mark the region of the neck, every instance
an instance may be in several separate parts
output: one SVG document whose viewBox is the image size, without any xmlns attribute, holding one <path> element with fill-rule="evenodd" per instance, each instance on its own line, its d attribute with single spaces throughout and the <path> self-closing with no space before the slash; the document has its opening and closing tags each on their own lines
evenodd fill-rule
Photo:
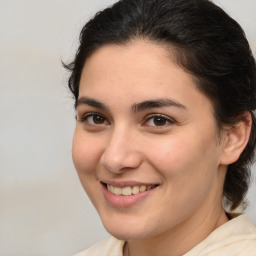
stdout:
<svg viewBox="0 0 256 256">
<path fill-rule="evenodd" d="M 202 241 L 212 232 L 217 228 L 222 225 L 228 221 L 228 219 L 222 207 L 218 212 L 214 211 L 207 215 L 197 216 L 193 216 L 189 219 L 178 225 L 172 229 L 163 234 L 154 237 L 149 239 L 135 240 L 129 240 L 125 246 L 124 255 L 127 256 L 146 256 L 150 255 L 161 256 L 178 256 L 183 255 L 189 251 L 198 244 Z"/>
</svg>

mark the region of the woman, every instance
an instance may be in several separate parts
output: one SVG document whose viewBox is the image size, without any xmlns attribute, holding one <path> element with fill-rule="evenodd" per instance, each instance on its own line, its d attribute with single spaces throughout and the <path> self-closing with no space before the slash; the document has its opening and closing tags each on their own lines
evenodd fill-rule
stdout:
<svg viewBox="0 0 256 256">
<path fill-rule="evenodd" d="M 256 255 L 256 228 L 242 215 L 236 217 L 229 212 L 242 205 L 249 183 L 249 165 L 253 159 L 256 140 L 256 122 L 253 112 L 256 107 L 256 73 L 255 62 L 241 27 L 221 9 L 208 0 L 122 0 L 100 12 L 83 27 L 80 37 L 80 45 L 73 62 L 65 67 L 72 71 L 69 86 L 74 96 L 77 116 L 77 122 L 73 144 L 73 160 L 83 187 L 97 210 L 105 228 L 113 237 L 97 244 L 78 255 L 109 255 L 113 256 L 176 255 L 196 256 L 201 255 Z"/>
</svg>

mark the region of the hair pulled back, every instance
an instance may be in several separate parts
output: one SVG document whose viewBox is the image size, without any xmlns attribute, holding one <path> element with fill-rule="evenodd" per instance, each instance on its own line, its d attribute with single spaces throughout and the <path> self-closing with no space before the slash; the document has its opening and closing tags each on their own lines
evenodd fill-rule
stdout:
<svg viewBox="0 0 256 256">
<path fill-rule="evenodd" d="M 228 166 L 224 187 L 223 195 L 227 205 L 234 209 L 242 203 L 248 189 L 250 178 L 249 166 L 253 161 L 256 142 L 256 121 L 253 112 L 256 108 L 256 68 L 254 59 L 247 40 L 242 29 L 238 23 L 230 17 L 220 8 L 207 0 L 121 0 L 110 7 L 97 13 L 83 28 L 80 35 L 80 44 L 73 62 L 63 65 L 72 72 L 69 81 L 69 87 L 77 102 L 79 92 L 79 84 L 83 67 L 88 57 L 101 47 L 108 44 L 127 44 L 136 39 L 143 39 L 168 46 L 175 51 L 176 62 L 185 70 L 194 76 L 198 89 L 212 101 L 215 112 L 216 123 L 220 129 L 225 125 L 234 125 L 242 119 L 245 112 L 249 112 L 252 117 L 251 135 L 248 144 L 238 160 L 234 163 Z"/>
</svg>

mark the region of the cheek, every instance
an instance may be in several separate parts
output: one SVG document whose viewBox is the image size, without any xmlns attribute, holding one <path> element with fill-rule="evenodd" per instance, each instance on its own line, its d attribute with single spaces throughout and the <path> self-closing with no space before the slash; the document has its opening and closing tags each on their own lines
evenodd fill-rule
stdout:
<svg viewBox="0 0 256 256">
<path fill-rule="evenodd" d="M 76 130 L 74 136 L 73 140 L 72 155 L 74 164 L 81 183 L 85 191 L 96 208 L 98 208 L 96 199 L 101 196 L 95 192 L 95 182 L 97 181 L 96 172 L 97 167 L 101 154 L 101 144 L 98 138 L 93 138 L 87 134 L 83 131 Z"/>
<path fill-rule="evenodd" d="M 156 143 L 147 146 L 148 150 L 148 155 L 152 165 L 167 178 L 181 177 L 183 178 L 187 176 L 191 178 L 191 175 L 200 177 L 199 176 L 205 173 L 207 175 L 206 171 L 210 166 L 215 171 L 217 167 L 217 160 L 212 157 L 216 155 L 216 145 L 214 139 L 210 138 L 210 136 L 208 140 L 203 140 L 194 136 L 186 136 L 182 135 L 183 136 L 175 135 L 172 137 L 164 139 Z"/>
<path fill-rule="evenodd" d="M 97 139 L 93 138 L 91 138 L 82 132 L 78 131 L 75 131 L 74 138 L 73 137 L 72 155 L 74 164 L 77 171 L 79 175 L 86 174 L 90 174 L 94 171 L 98 161 L 99 161 L 100 155 L 101 150 L 100 149 L 101 144 L 100 143 Z"/>
<path fill-rule="evenodd" d="M 190 148 L 188 142 L 184 138 L 180 138 L 176 136 L 172 138 L 164 138 L 159 141 L 152 142 L 147 146 L 148 152 L 148 159 L 150 159 L 151 163 L 154 167 L 160 171 L 165 172 L 169 175 L 175 175 L 175 174 L 181 166 L 185 165 L 189 160 L 191 156 Z"/>
</svg>

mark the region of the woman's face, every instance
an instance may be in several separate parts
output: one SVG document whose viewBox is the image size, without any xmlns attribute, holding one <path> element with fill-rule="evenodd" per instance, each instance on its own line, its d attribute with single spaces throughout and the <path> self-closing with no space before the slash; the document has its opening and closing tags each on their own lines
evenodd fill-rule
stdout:
<svg viewBox="0 0 256 256">
<path fill-rule="evenodd" d="M 225 167 L 221 166 L 221 162 L 223 147 L 219 140 L 211 102 L 196 87 L 191 75 L 175 64 L 170 55 L 164 48 L 152 43 L 138 41 L 126 46 L 110 45 L 102 47 L 87 60 L 81 76 L 77 109 L 77 123 L 73 143 L 73 160 L 82 184 L 84 188 L 98 212 L 107 230 L 113 235 L 121 239 L 130 239 L 147 238 L 174 231 L 178 227 L 188 226 L 192 223 L 197 224 L 221 207 L 222 190 L 225 173 Z"/>
</svg>

